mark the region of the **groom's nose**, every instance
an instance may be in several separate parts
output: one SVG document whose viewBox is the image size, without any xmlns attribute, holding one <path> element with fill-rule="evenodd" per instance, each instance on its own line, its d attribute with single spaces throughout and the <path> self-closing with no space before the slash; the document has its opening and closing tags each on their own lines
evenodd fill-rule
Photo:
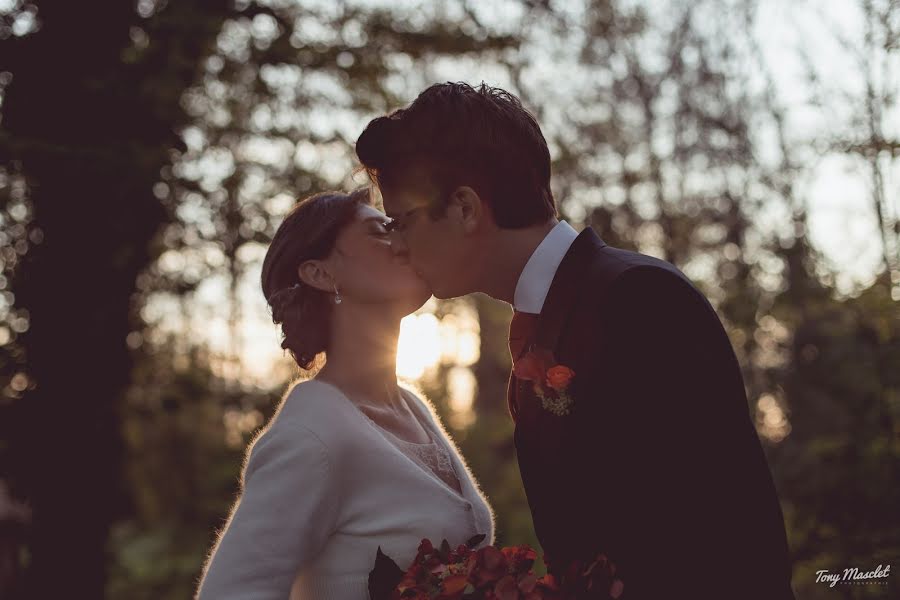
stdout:
<svg viewBox="0 0 900 600">
<path fill-rule="evenodd" d="M 392 252 L 398 256 L 403 256 L 407 258 L 409 257 L 409 250 L 407 245 L 405 241 L 401 235 L 394 233 L 391 237 L 390 243 Z"/>
</svg>

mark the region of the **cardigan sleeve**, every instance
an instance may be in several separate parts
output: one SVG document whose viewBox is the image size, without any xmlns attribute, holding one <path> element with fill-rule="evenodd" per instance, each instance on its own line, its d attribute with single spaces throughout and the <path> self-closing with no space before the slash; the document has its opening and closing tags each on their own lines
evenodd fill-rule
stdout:
<svg viewBox="0 0 900 600">
<path fill-rule="evenodd" d="M 208 558 L 196 596 L 196 600 L 220 600 L 252 598 L 256 600 L 286 600 L 298 570 L 316 557 L 334 530 L 337 519 L 338 503 L 335 476 L 325 445 L 313 432 L 302 426 L 288 422 L 277 422 L 261 435 L 251 447 L 242 479 L 242 491 L 224 528 Z"/>
</svg>

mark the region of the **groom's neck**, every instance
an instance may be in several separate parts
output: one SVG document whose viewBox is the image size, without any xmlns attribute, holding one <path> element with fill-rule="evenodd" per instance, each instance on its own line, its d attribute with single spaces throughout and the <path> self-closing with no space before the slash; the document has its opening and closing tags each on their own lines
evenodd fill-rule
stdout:
<svg viewBox="0 0 900 600">
<path fill-rule="evenodd" d="M 484 254 L 485 259 L 480 290 L 493 298 L 500 300 L 512 305 L 514 301 L 515 290 L 520 276 L 529 259 L 546 236 L 559 222 L 555 217 L 542 224 L 518 229 L 509 229 L 499 228 L 486 245 Z"/>
</svg>

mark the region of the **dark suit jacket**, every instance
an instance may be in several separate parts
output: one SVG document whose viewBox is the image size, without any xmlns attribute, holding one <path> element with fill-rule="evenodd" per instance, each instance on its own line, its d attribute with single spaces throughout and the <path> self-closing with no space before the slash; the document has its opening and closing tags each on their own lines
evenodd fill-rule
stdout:
<svg viewBox="0 0 900 600">
<path fill-rule="evenodd" d="M 571 414 L 561 417 L 544 410 L 528 382 L 509 377 L 510 410 L 516 420 L 515 441 L 519 466 L 539 542 L 554 566 L 602 550 L 617 566 L 625 587 L 622 600 L 681 598 L 720 600 L 792 600 L 791 571 L 782 512 L 757 433 L 751 420 L 741 372 L 728 337 L 711 305 L 675 266 L 656 258 L 607 246 L 590 227 L 580 233 L 559 266 L 538 321 L 535 343 L 553 351 L 556 360 L 576 372 L 569 386 L 575 401 Z"/>
</svg>

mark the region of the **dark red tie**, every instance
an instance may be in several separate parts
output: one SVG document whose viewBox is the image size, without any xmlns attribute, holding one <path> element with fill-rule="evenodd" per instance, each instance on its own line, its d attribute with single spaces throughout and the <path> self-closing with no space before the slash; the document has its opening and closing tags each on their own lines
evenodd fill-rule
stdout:
<svg viewBox="0 0 900 600">
<path fill-rule="evenodd" d="M 537 314 L 518 311 L 514 311 L 513 317 L 510 323 L 509 342 L 509 349 L 513 363 L 520 358 L 526 346 L 532 339 L 536 330 L 537 323 L 539 315 Z"/>
</svg>

